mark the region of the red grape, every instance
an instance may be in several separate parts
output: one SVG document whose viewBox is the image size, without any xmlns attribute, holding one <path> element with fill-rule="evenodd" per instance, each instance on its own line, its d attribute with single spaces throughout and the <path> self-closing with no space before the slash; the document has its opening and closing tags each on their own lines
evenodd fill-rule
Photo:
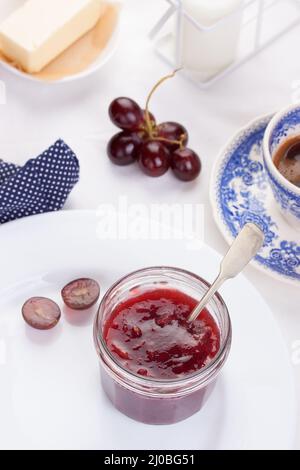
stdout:
<svg viewBox="0 0 300 470">
<path fill-rule="evenodd" d="M 125 97 L 121 97 L 114 100 L 111 104 L 109 108 L 109 113 L 111 121 L 118 127 L 124 130 L 135 130 L 139 129 L 143 120 L 143 112 L 139 105 L 133 100 Z"/>
<path fill-rule="evenodd" d="M 170 164 L 170 154 L 168 150 L 163 143 L 153 140 L 149 140 L 143 144 L 140 150 L 139 164 L 143 172 L 148 175 L 153 177 L 157 177 L 162 175 L 168 171 Z"/>
<path fill-rule="evenodd" d="M 112 137 L 108 144 L 107 149 L 107 153 L 110 159 L 113 163 L 117 165 L 122 166 L 128 165 L 134 162 L 138 157 L 139 151 L 142 144 L 142 136 L 137 133 L 132 133 L 124 131 L 119 133 Z"/>
<path fill-rule="evenodd" d="M 149 111 L 151 98 L 161 84 L 175 75 L 176 71 L 160 79 L 153 87 L 148 95 L 145 109 L 141 108 L 136 101 L 126 97 L 120 97 L 113 100 L 109 108 L 109 113 L 111 121 L 123 131 L 112 137 L 107 147 L 107 152 L 110 159 L 113 163 L 121 166 L 130 164 L 137 160 L 142 171 L 149 176 L 156 177 L 163 175 L 171 167 L 176 177 L 181 180 L 186 181 L 191 181 L 197 177 L 201 171 L 201 162 L 197 154 L 191 150 L 187 148 L 189 137 L 188 133 L 185 127 L 177 122 L 169 121 L 157 125 L 155 116 Z"/>
<path fill-rule="evenodd" d="M 100 293 L 100 286 L 95 280 L 84 278 L 72 281 L 68 284 L 62 289 L 61 294 L 64 302 L 70 309 L 77 310 L 84 310 L 89 308 L 93 306 L 97 301 L 99 297 Z"/>
<path fill-rule="evenodd" d="M 42 297 L 33 297 L 26 301 L 22 308 L 22 314 L 24 319 L 27 324 L 36 329 L 43 330 L 47 330 L 52 328 L 56 326 L 59 321 L 61 316 L 61 312 L 59 306 L 53 301 L 49 299 Z"/>
<path fill-rule="evenodd" d="M 156 125 L 156 120 L 154 116 L 150 111 L 149 113 L 150 119 L 152 127 L 155 127 Z M 145 127 L 146 123 L 146 110 L 143 110 L 143 124 Z"/>
<path fill-rule="evenodd" d="M 201 161 L 198 155 L 191 149 L 186 148 L 184 149 L 179 149 L 175 151 L 172 155 L 171 160 L 171 167 L 174 173 L 177 178 L 183 181 L 191 181 L 197 178 L 200 174 L 202 165 L 201 166 Z"/>
<path fill-rule="evenodd" d="M 156 130 L 157 136 L 172 141 L 180 141 L 183 135 L 185 136 L 182 142 L 185 147 L 188 142 L 188 133 L 186 129 L 182 125 L 175 122 L 165 122 L 158 125 Z M 169 143 L 165 143 L 168 149 L 172 152 L 178 149 L 180 145 Z"/>
</svg>

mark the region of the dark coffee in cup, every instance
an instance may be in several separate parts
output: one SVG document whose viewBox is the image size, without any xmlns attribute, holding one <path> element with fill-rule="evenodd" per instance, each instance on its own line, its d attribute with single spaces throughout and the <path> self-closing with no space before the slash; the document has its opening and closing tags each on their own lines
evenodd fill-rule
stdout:
<svg viewBox="0 0 300 470">
<path fill-rule="evenodd" d="M 296 186 L 300 187 L 300 135 L 291 137 L 282 144 L 278 149 L 276 153 L 273 158 L 273 162 L 281 174 L 290 182 Z"/>
</svg>

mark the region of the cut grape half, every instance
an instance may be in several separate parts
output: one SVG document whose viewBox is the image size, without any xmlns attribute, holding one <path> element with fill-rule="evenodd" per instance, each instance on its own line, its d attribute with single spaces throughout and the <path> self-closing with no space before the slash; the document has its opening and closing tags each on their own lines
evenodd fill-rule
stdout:
<svg viewBox="0 0 300 470">
<path fill-rule="evenodd" d="M 51 329 L 55 327 L 59 321 L 61 316 L 61 311 L 59 307 L 55 302 L 50 299 L 42 297 L 33 297 L 26 301 L 22 308 L 22 314 L 25 322 L 33 328 L 40 330 L 47 330 Z"/>
<path fill-rule="evenodd" d="M 85 310 L 90 308 L 96 303 L 99 298 L 100 294 L 100 286 L 95 280 L 86 278 L 82 278 L 73 281 L 68 284 L 62 289 L 61 294 L 64 302 L 70 309 L 77 310 Z"/>
</svg>

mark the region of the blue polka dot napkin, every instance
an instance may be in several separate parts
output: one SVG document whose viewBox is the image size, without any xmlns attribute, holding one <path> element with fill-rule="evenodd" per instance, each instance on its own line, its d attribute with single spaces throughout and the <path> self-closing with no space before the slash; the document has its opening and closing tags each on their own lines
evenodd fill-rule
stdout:
<svg viewBox="0 0 300 470">
<path fill-rule="evenodd" d="M 22 167 L 0 160 L 0 224 L 5 223 L 12 220 L 36 214 L 58 210 L 62 208 L 69 194 L 79 179 L 79 163 L 76 156 L 63 140 L 58 140 L 48 149 L 36 158 L 30 160 Z"/>
</svg>

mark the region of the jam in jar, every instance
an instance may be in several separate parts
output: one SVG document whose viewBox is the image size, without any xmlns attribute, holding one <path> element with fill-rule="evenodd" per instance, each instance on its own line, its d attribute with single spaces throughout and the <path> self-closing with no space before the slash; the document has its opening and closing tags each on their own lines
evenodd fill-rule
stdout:
<svg viewBox="0 0 300 470">
<path fill-rule="evenodd" d="M 124 278 L 113 286 L 106 294 L 101 303 L 95 323 L 94 334 L 96 348 L 100 358 L 102 383 L 106 393 L 112 402 L 120 411 L 134 419 L 150 424 L 168 424 L 177 422 L 190 416 L 201 408 L 209 395 L 218 374 L 228 355 L 231 341 L 231 326 L 227 309 L 221 297 L 217 294 L 192 324 L 186 320 L 209 286 L 205 281 L 189 272 L 173 268 L 159 267 L 145 269 L 134 273 Z"/>
</svg>

